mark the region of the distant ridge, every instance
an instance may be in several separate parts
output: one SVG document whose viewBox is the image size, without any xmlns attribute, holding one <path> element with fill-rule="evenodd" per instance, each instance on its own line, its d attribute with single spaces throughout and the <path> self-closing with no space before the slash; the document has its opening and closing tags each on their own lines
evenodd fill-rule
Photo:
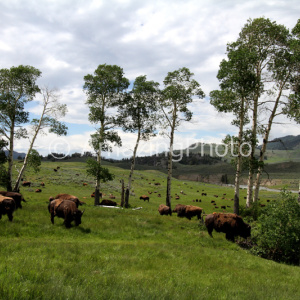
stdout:
<svg viewBox="0 0 300 300">
<path fill-rule="evenodd" d="M 13 152 L 13 159 L 18 159 L 18 157 L 20 157 L 25 158 L 26 154 L 25 153 L 21 153 L 14 151 Z M 7 150 L 4 151 L 7 157 L 8 154 L 8 151 Z"/>
<path fill-rule="evenodd" d="M 300 149 L 300 135 L 295 136 L 291 135 L 287 135 L 289 136 L 279 137 L 281 138 L 276 138 L 273 140 L 268 142 L 267 146 L 267 150 L 293 150 Z"/>
</svg>

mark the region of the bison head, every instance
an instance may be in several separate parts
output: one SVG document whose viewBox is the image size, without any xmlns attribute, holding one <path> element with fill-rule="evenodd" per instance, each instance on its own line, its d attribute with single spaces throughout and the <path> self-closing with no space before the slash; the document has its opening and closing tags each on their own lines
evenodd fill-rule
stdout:
<svg viewBox="0 0 300 300">
<path fill-rule="evenodd" d="M 81 224 L 81 218 L 84 212 L 85 211 L 83 211 L 78 210 L 74 212 L 74 217 L 75 225 L 77 226 Z"/>
<path fill-rule="evenodd" d="M 245 225 L 242 231 L 241 230 L 240 236 L 246 239 L 247 238 L 251 236 L 251 227 L 250 225 L 245 223 Z"/>
</svg>

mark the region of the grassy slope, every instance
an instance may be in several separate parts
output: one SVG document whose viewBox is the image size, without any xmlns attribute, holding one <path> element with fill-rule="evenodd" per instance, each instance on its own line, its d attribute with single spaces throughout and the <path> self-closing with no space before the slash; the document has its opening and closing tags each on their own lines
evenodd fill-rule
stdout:
<svg viewBox="0 0 300 300">
<path fill-rule="evenodd" d="M 144 207 L 139 210 L 94 207 L 91 195 L 93 181 L 85 175 L 84 163 L 61 163 L 59 172 L 54 173 L 53 169 L 58 163 L 43 163 L 41 174 L 27 173 L 26 179 L 33 181 L 35 186 L 31 188 L 22 188 L 22 192 L 28 201 L 21 210 L 16 211 L 11 224 L 5 215 L 0 222 L 0 299 L 191 299 L 294 299 L 300 296 L 299 287 L 300 274 L 299 267 L 287 266 L 253 256 L 232 243 L 226 241 L 223 234 L 214 233 L 214 239 L 210 238 L 198 221 L 158 215 L 157 208 L 160 203 L 164 203 L 165 187 L 165 175 L 157 171 L 139 171 L 135 173 L 133 185 L 135 196 L 130 197 L 130 202 L 133 207 Z M 173 179 L 172 195 L 180 194 L 181 199 L 177 200 L 173 199 L 173 206 L 177 203 L 200 205 L 208 213 L 219 210 L 213 208 L 210 202 L 213 198 L 220 205 L 232 206 L 233 189 L 194 182 L 184 182 Z M 61 192 L 68 192 L 76 195 L 86 203 L 81 225 L 68 230 L 62 225 L 63 219 L 55 219 L 55 225 L 51 224 L 47 206 L 48 197 Z M 116 174 L 116 179 L 112 182 L 103 185 L 103 193 L 114 193 L 119 199 L 120 179 L 126 177 L 129 171 L 111 167 L 112 172 Z M 264 192 L 260 195 L 263 201 L 277 197 L 276 193 Z M 141 194 L 145 194 L 152 191 L 149 204 L 138 199 Z M 46 185 L 41 194 L 33 192 L 43 180 Z M 202 190 L 208 193 L 207 197 L 200 197 Z M 195 203 L 191 200 L 202 198 L 202 202 Z M 87 187 L 82 186 L 83 181 L 89 183 Z M 154 182 L 160 182 L 162 186 L 155 186 Z M 157 197 L 158 192 L 162 194 L 162 198 Z M 225 199 L 220 199 L 225 192 Z M 247 193 L 243 190 L 242 197 Z M 186 195 L 182 196 L 181 189 Z"/>
</svg>

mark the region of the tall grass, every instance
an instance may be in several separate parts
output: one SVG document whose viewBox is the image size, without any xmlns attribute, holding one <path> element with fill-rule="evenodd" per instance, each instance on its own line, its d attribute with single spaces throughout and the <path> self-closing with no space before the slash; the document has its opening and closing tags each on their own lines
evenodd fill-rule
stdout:
<svg viewBox="0 0 300 300">
<path fill-rule="evenodd" d="M 27 173 L 26 178 L 34 182 L 34 187 L 20 189 L 28 203 L 14 213 L 14 221 L 10 223 L 5 215 L 0 222 L 0 299 L 240 299 L 294 299 L 300 296 L 298 283 L 300 278 L 299 268 L 276 263 L 256 257 L 226 240 L 223 234 L 213 233 L 214 239 L 210 238 L 202 224 L 195 219 L 189 220 L 171 216 L 160 216 L 157 211 L 158 205 L 165 202 L 165 175 L 156 171 L 139 171 L 135 173 L 133 185 L 135 196 L 131 196 L 130 203 L 132 207 L 143 207 L 138 210 L 95 207 L 89 193 L 93 191 L 92 180 L 85 175 L 84 164 L 78 163 L 60 163 L 61 170 L 55 174 L 52 169 L 57 163 L 43 163 L 41 174 Z M 233 193 L 232 189 L 199 183 L 173 180 L 172 203 L 192 204 L 200 206 L 208 213 L 222 210 L 214 208 L 210 202 L 212 198 L 221 204 L 230 204 Z M 55 218 L 55 225 L 51 224 L 47 207 L 48 197 L 61 192 L 73 193 L 86 203 L 81 226 L 66 229 L 63 225 L 63 220 Z M 111 167 L 111 171 L 116 175 L 116 180 L 102 186 L 103 193 L 113 193 L 120 202 L 120 179 L 127 176 L 127 171 Z M 139 200 L 139 195 L 148 193 L 152 192 L 149 203 Z M 40 194 L 33 191 L 43 180 L 46 186 Z M 272 197 L 276 198 L 278 194 L 263 192 L 262 201 Z M 209 194 L 205 197 L 201 196 L 202 189 Z M 82 186 L 82 181 L 90 183 L 86 188 Z M 201 203 L 193 202 L 196 198 L 203 199 Z M 180 200 L 175 200 L 175 193 L 180 195 Z M 158 198 L 157 193 L 161 193 L 162 197 Z M 160 181 L 160 186 L 153 185 Z"/>
</svg>

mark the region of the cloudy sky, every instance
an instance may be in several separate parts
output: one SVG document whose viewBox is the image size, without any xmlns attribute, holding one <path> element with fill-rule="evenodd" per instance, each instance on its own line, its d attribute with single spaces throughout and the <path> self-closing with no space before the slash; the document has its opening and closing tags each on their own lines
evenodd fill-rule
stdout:
<svg viewBox="0 0 300 300">
<path fill-rule="evenodd" d="M 208 96 L 210 91 L 218 88 L 217 74 L 220 61 L 225 58 L 226 44 L 236 40 L 240 31 L 249 18 L 265 17 L 284 25 L 290 29 L 294 27 L 299 17 L 300 5 L 299 0 L 260 0 L 256 1 L 230 0 L 70 0 L 0 0 L 0 68 L 7 68 L 20 65 L 30 65 L 42 71 L 42 76 L 38 81 L 39 86 L 45 86 L 58 89 L 61 95 L 61 102 L 68 105 L 68 113 L 64 119 L 69 129 L 68 137 L 58 138 L 53 135 L 41 136 L 36 143 L 36 148 L 40 154 L 46 155 L 50 152 L 76 152 L 91 151 L 88 141 L 95 128 L 88 123 L 88 109 L 85 103 L 86 97 L 82 89 L 84 76 L 93 73 L 99 64 L 114 64 L 123 68 L 126 77 L 132 82 L 138 75 L 147 75 L 148 79 L 161 83 L 168 72 L 183 67 L 189 68 L 207 96 L 205 100 L 196 102 L 192 108 L 194 115 L 193 121 L 182 126 L 176 134 L 177 148 L 184 148 L 197 141 L 208 142 L 220 142 L 227 133 L 234 134 L 237 129 L 230 125 L 231 116 L 218 114 L 210 104 Z M 154 154 L 167 148 L 167 139 L 159 134 L 155 139 L 141 145 L 139 155 Z M 123 148 L 114 150 L 110 157 L 130 157 L 135 139 L 135 134 L 125 134 L 120 131 L 123 142 Z M 298 124 L 274 126 L 271 138 L 300 133 Z M 28 144 L 26 141 L 17 141 L 15 151 L 24 152 Z M 38 101 L 29 107 L 33 117 L 39 110 Z"/>
</svg>

